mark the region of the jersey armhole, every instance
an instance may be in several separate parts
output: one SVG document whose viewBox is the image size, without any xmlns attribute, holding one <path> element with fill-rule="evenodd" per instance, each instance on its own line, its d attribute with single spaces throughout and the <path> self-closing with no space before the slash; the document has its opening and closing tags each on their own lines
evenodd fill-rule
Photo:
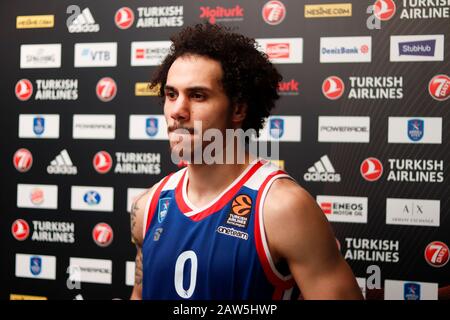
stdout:
<svg viewBox="0 0 450 320">
<path fill-rule="evenodd" d="M 268 279 L 276 289 L 274 295 L 273 299 L 287 299 L 286 293 L 292 292 L 295 282 L 291 274 L 284 277 L 277 269 L 273 261 L 269 248 L 265 231 L 263 210 L 264 204 L 268 191 L 275 180 L 283 178 L 294 179 L 283 171 L 277 171 L 268 176 L 261 186 L 257 198 L 255 212 L 255 227 L 254 225 L 255 242 L 257 253 L 265 274 Z"/>
</svg>

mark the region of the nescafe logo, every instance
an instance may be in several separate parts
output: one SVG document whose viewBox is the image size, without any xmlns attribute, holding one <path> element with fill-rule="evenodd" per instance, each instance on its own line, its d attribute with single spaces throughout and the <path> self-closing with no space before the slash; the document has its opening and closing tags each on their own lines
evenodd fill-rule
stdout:
<svg viewBox="0 0 450 320">
<path fill-rule="evenodd" d="M 108 224 L 104 223 L 98 223 L 94 228 L 92 232 L 92 236 L 94 241 L 98 246 L 102 247 L 106 247 L 110 245 L 112 243 L 113 239 L 113 231 L 111 227 Z"/>
<path fill-rule="evenodd" d="M 382 21 L 386 21 L 391 19 L 394 15 L 396 11 L 396 6 L 393 0 L 377 0 L 374 4 L 374 14 L 376 18 Z"/>
<path fill-rule="evenodd" d="M 114 17 L 115 23 L 118 28 L 123 29 L 127 29 L 131 27 L 133 25 L 134 21 L 134 14 L 132 10 L 130 8 L 126 7 L 121 7 L 116 13 Z"/>
<path fill-rule="evenodd" d="M 381 162 L 376 158 L 371 157 L 366 159 L 362 162 L 360 169 L 360 172 L 363 178 L 366 180 L 371 182 L 376 181 L 380 179 L 383 173 L 383 167 Z"/>
<path fill-rule="evenodd" d="M 19 219 L 18 219 L 13 222 L 11 229 L 12 234 L 16 240 L 21 241 L 23 241 L 27 239 L 30 233 L 30 228 L 28 224 L 25 220 Z"/>
<path fill-rule="evenodd" d="M 270 25 L 277 25 L 281 23 L 284 19 L 286 15 L 286 9 L 283 3 L 279 1 L 268 1 L 264 6 L 262 10 L 262 16 L 265 22 L 269 24 Z"/>
<path fill-rule="evenodd" d="M 20 101 L 24 101 L 29 100 L 33 93 L 33 87 L 31 82 L 27 79 L 22 79 L 17 82 L 17 83 L 15 87 L 15 92 L 16 96 Z"/>
<path fill-rule="evenodd" d="M 29 171 L 32 166 L 33 162 L 33 157 L 31 153 L 28 149 L 22 148 L 18 150 L 14 153 L 13 159 L 13 163 L 16 170 L 22 173 Z"/>
<path fill-rule="evenodd" d="M 440 241 L 434 241 L 427 245 L 424 253 L 425 259 L 430 266 L 438 268 L 445 266 L 448 263 L 449 259 L 449 250 L 448 246 L 444 243 Z"/>
<path fill-rule="evenodd" d="M 336 100 L 340 98 L 343 94 L 345 90 L 345 86 L 344 83 L 342 79 L 336 76 L 331 76 L 327 78 L 323 81 L 322 88 L 322 92 L 325 97 L 331 100 Z"/>
<path fill-rule="evenodd" d="M 447 100 L 450 96 L 450 77 L 446 75 L 442 74 L 433 77 L 430 81 L 428 87 L 428 91 L 431 96 L 436 100 L 441 101 Z"/>
<path fill-rule="evenodd" d="M 105 174 L 109 172 L 112 167 L 113 162 L 111 156 L 108 152 L 104 151 L 100 151 L 95 154 L 95 155 L 93 159 L 93 164 L 94 168 L 97 172 L 101 174 Z"/>
<path fill-rule="evenodd" d="M 106 102 L 113 100 L 116 95 L 117 91 L 117 85 L 115 81 L 111 78 L 107 77 L 100 79 L 96 87 L 96 92 L 97 96 L 101 101 Z"/>
</svg>

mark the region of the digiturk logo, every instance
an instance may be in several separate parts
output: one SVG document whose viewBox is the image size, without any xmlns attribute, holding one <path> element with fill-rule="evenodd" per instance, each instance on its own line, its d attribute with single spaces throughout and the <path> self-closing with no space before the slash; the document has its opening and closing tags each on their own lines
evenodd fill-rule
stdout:
<svg viewBox="0 0 450 320">
<path fill-rule="evenodd" d="M 97 32 L 100 30 L 100 26 L 96 23 L 93 17 L 89 8 L 85 8 L 85 9 L 81 11 L 79 6 L 75 5 L 70 5 L 66 11 L 67 14 L 71 14 L 66 21 L 66 25 L 70 33 L 78 33 Z"/>
</svg>

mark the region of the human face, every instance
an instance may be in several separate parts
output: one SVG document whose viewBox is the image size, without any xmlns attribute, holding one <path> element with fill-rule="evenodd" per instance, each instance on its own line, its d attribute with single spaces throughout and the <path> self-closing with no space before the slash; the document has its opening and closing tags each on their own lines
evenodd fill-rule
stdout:
<svg viewBox="0 0 450 320">
<path fill-rule="evenodd" d="M 224 90 L 221 82 L 223 73 L 220 63 L 207 57 L 196 55 L 185 55 L 176 59 L 169 70 L 164 91 L 165 95 L 164 112 L 167 124 L 171 151 L 180 154 L 180 149 L 189 146 L 192 154 L 195 145 L 204 148 L 209 142 L 202 142 L 202 137 L 205 130 L 212 128 L 218 129 L 224 134 L 226 129 L 232 127 L 231 118 L 231 111 L 230 102 Z M 202 128 L 201 132 L 194 131 L 194 122 L 201 121 Z M 184 159 L 189 155 L 182 154 Z"/>
</svg>

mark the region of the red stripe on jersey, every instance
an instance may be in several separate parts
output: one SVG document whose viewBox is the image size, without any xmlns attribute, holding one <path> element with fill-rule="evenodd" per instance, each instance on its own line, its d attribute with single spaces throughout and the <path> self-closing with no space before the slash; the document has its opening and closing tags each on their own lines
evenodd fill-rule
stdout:
<svg viewBox="0 0 450 320">
<path fill-rule="evenodd" d="M 281 279 L 272 269 L 270 265 L 269 258 L 265 252 L 263 242 L 262 235 L 260 231 L 260 214 L 259 210 L 261 202 L 261 198 L 268 183 L 274 176 L 283 174 L 283 175 L 287 174 L 284 171 L 278 170 L 267 177 L 259 189 L 256 202 L 255 213 L 254 236 L 256 248 L 259 259 L 267 278 L 276 288 L 273 297 L 275 299 L 281 299 L 283 290 L 291 288 L 296 283 L 292 278 L 288 280 Z"/>
<path fill-rule="evenodd" d="M 162 189 L 169 179 L 172 174 L 170 174 L 164 178 L 155 191 L 152 197 L 148 212 L 147 213 L 147 220 L 145 234 L 146 235 L 151 222 L 153 218 L 160 195 Z"/>
<path fill-rule="evenodd" d="M 209 207 L 189 217 L 192 221 L 199 221 L 205 218 L 214 213 L 219 211 L 232 200 L 232 199 L 241 188 L 253 175 L 258 169 L 264 165 L 263 161 L 259 161 L 255 164 L 254 164 L 246 174 L 229 190 L 216 202 Z M 182 193 L 183 189 L 184 180 L 186 177 L 186 173 L 184 173 L 177 186 L 175 190 L 175 198 L 178 206 L 181 211 L 185 214 L 191 211 L 193 211 L 184 200 Z"/>
</svg>

